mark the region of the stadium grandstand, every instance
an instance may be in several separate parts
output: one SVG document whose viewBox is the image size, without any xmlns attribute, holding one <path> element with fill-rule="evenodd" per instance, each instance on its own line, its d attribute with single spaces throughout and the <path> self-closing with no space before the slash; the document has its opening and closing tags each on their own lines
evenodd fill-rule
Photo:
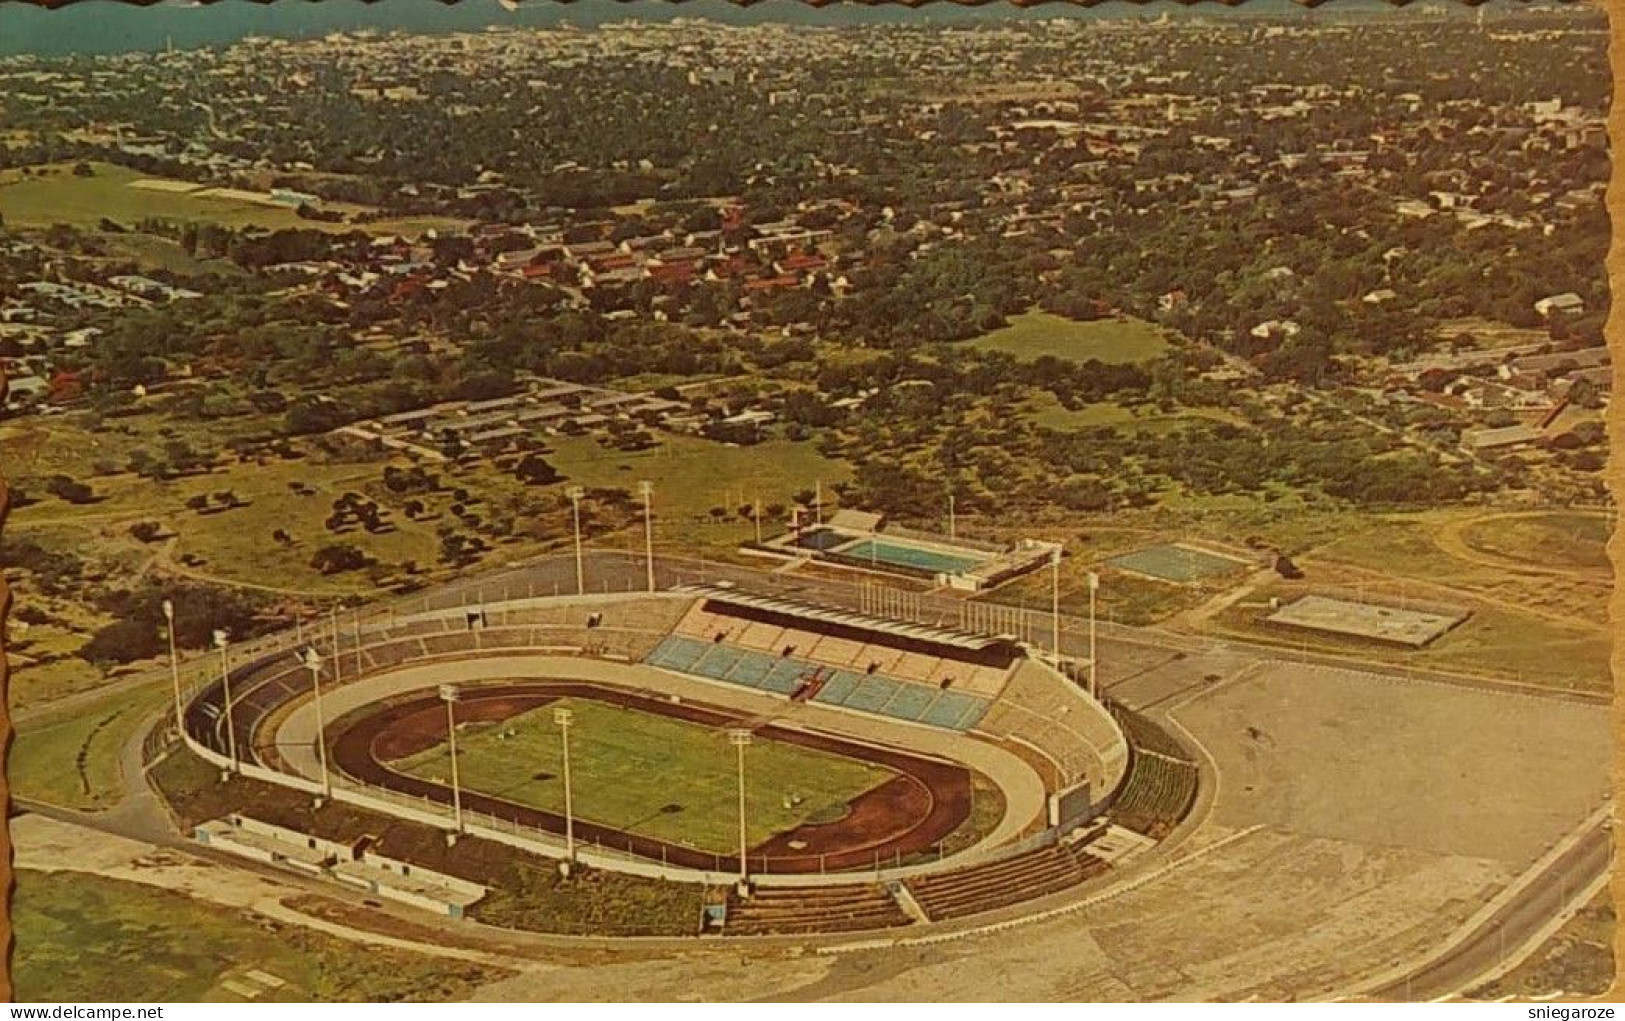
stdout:
<svg viewBox="0 0 1625 1021">
<path fill-rule="evenodd" d="M 723 589 L 692 589 L 698 599 L 667 637 L 644 659 L 651 666 L 829 705 L 952 730 L 968 731 L 980 722 L 1025 654 L 1009 639 L 897 621 L 792 601 Z"/>
<path fill-rule="evenodd" d="M 698 584 L 656 592 L 510 598 L 345 618 L 243 662 L 187 698 L 183 731 L 193 749 L 256 780 L 285 785 L 446 830 L 456 829 L 554 858 L 561 853 L 556 831 L 486 806 L 482 823 L 455 822 L 441 793 L 370 785 L 353 772 L 318 773 L 309 733 L 288 722 L 310 707 L 317 675 L 334 713 L 378 715 L 432 681 L 439 665 L 491 660 L 489 672 L 461 678 L 498 698 L 518 698 L 526 682 L 588 681 L 703 714 L 707 705 L 728 706 L 765 741 L 774 720 L 810 734 L 849 738 L 875 751 L 921 751 L 938 762 L 997 778 L 1003 816 L 945 840 L 946 829 L 888 859 L 870 843 L 829 852 L 829 876 L 820 850 L 805 874 L 754 866 L 769 841 L 787 864 L 831 822 L 820 819 L 767 839 L 748 853 L 757 887 L 733 888 L 724 855 L 697 867 L 625 844 L 577 852 L 594 866 L 729 888 L 724 934 L 796 934 L 874 930 L 978 915 L 1069 888 L 1106 872 L 1110 858 L 1088 851 L 1114 801 L 1124 789 L 1125 826 L 1156 838 L 1169 832 L 1190 807 L 1198 770 L 1171 736 L 1111 712 L 1015 637 L 910 621 L 722 585 Z M 886 798 L 905 797 L 912 781 L 904 777 L 873 803 L 882 816 L 897 817 Z M 303 655 L 312 646 L 322 658 L 314 671 Z M 943 787 L 922 803 L 941 806 Z"/>
</svg>

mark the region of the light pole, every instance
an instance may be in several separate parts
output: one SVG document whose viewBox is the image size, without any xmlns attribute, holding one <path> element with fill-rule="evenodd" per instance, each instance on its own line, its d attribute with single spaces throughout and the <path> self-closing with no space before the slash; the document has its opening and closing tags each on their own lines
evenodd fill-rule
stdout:
<svg viewBox="0 0 1625 1021">
<path fill-rule="evenodd" d="M 214 630 L 213 635 L 214 644 L 221 652 L 221 669 L 224 710 L 227 734 L 228 749 L 232 772 L 240 772 L 233 714 L 233 704 L 230 687 L 228 646 L 230 638 L 225 630 Z"/>
<path fill-rule="evenodd" d="M 325 723 L 322 700 L 321 680 L 322 658 L 314 647 L 308 647 L 302 657 L 304 665 L 311 671 L 316 719 L 316 743 L 320 773 L 325 797 L 331 798 L 331 786 L 325 744 Z"/>
<path fill-rule="evenodd" d="M 745 766 L 745 748 L 751 743 L 752 737 L 750 730 L 736 728 L 729 731 L 729 741 L 737 750 L 738 805 L 739 827 L 739 882 L 742 887 L 748 884 Z"/>
<path fill-rule="evenodd" d="M 572 486 L 566 492 L 571 502 L 574 531 L 574 543 L 577 589 L 578 596 L 584 594 L 584 573 L 582 547 L 580 510 L 580 501 L 585 491 L 579 486 Z"/>
<path fill-rule="evenodd" d="M 338 615 L 336 603 L 330 609 L 331 652 L 336 683 L 342 680 L 342 660 L 340 652 Z"/>
<path fill-rule="evenodd" d="M 1051 552 L 1052 582 L 1052 649 L 1058 670 L 1060 668 L 1061 650 L 1060 595 L 1060 568 L 1062 553 L 1062 548 L 1058 546 Z"/>
<path fill-rule="evenodd" d="M 956 515 L 955 496 L 951 488 L 947 495 L 948 505 L 948 533 L 950 540 L 956 539 Z"/>
<path fill-rule="evenodd" d="M 753 514 L 756 544 L 760 545 L 762 541 L 761 514 L 761 501 L 759 495 L 753 500 Z"/>
<path fill-rule="evenodd" d="M 182 697 L 174 628 L 174 605 L 166 598 L 161 605 L 166 619 L 167 638 L 172 680 L 176 731 L 179 737 L 183 732 Z"/>
<path fill-rule="evenodd" d="M 643 480 L 639 485 L 643 501 L 645 532 L 645 542 L 647 585 L 647 589 L 651 592 L 655 591 L 655 575 L 652 545 L 652 485 L 651 481 Z"/>
<path fill-rule="evenodd" d="M 815 525 L 822 526 L 822 499 L 821 480 L 815 480 Z"/>
<path fill-rule="evenodd" d="M 1088 572 L 1089 612 L 1089 684 L 1090 694 L 1098 700 L 1099 694 L 1097 666 L 1096 627 L 1096 602 L 1100 579 L 1096 572 Z"/>
<path fill-rule="evenodd" d="M 440 698 L 445 701 L 447 708 L 451 782 L 453 796 L 454 818 L 456 832 L 461 834 L 463 827 L 456 743 L 456 729 L 454 707 L 459 698 L 459 691 L 455 684 L 441 684 L 438 689 Z M 455 835 L 448 839 L 454 841 Z"/>
<path fill-rule="evenodd" d="M 573 809 L 570 756 L 569 734 L 573 716 L 572 710 L 565 707 L 556 707 L 553 714 L 555 722 L 560 727 L 562 747 L 567 855 L 567 861 L 573 863 L 575 859 L 575 846 L 573 824 Z"/>
</svg>

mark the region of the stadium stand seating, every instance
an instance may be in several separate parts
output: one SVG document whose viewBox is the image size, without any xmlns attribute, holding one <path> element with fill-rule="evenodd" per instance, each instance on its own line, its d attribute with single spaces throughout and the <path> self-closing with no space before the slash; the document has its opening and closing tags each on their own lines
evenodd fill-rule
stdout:
<svg viewBox="0 0 1625 1021">
<path fill-rule="evenodd" d="M 672 671 L 784 695 L 794 694 L 815 672 L 823 682 L 810 701 L 961 732 L 976 727 L 1005 684 L 1020 653 L 993 641 L 981 647 L 974 638 L 884 621 L 867 622 L 853 615 L 816 620 L 823 611 L 803 609 L 805 616 L 798 618 L 793 605 L 759 600 L 747 603 L 704 597 L 693 604 L 664 639 L 644 659 L 645 663 Z"/>
<path fill-rule="evenodd" d="M 1085 852 L 1062 846 L 1052 845 L 999 861 L 936 875 L 907 879 L 906 884 L 911 894 L 930 919 L 936 921 L 973 915 L 1029 900 L 1073 886 L 1107 870 L 1106 863 Z"/>
<path fill-rule="evenodd" d="M 876 884 L 854 884 L 824 887 L 796 888 L 763 887 L 759 889 L 747 900 L 730 891 L 724 933 L 728 935 L 758 935 L 824 933 L 868 930 L 906 925 L 912 921 L 887 891 Z"/>
<path fill-rule="evenodd" d="M 1119 797 L 1110 810 L 1111 819 L 1124 827 L 1154 838 L 1165 836 L 1187 812 L 1195 797 L 1198 781 L 1198 770 L 1194 763 L 1172 758 L 1157 752 L 1138 749 L 1132 759 L 1129 772 Z"/>
<path fill-rule="evenodd" d="M 685 634 L 674 634 L 661 641 L 644 660 L 647 664 L 680 673 L 735 684 L 789 697 L 804 678 L 822 669 L 827 681 L 812 701 L 957 731 L 969 730 L 979 722 L 990 704 L 987 698 L 939 687 L 922 685 L 878 673 L 859 673 L 847 668 L 835 668 L 807 658 L 759 651 L 723 642 L 701 640 Z"/>
<path fill-rule="evenodd" d="M 1121 764 L 1128 748 L 1102 716 L 1081 711 L 1076 697 L 1055 684 L 1034 664 L 1028 663 L 1014 672 L 1002 695 L 980 722 L 979 731 L 997 737 L 1019 736 L 1024 744 L 1039 751 L 1055 765 L 1058 783 L 1067 784 L 1090 777 L 1104 765 L 1110 774 L 1112 766 Z M 1104 753 L 1116 757 L 1116 763 L 1102 762 Z"/>
</svg>

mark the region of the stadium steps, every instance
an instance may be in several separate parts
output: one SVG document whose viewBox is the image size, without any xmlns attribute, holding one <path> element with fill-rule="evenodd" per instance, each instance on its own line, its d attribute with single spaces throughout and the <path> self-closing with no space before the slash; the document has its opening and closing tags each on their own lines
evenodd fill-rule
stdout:
<svg viewBox="0 0 1625 1021">
<path fill-rule="evenodd" d="M 932 920 L 952 919 L 985 912 L 1042 896 L 1076 885 L 1105 869 L 1105 863 L 1083 852 L 1053 846 L 1026 853 L 1010 859 L 938 875 L 912 878 L 906 881 L 910 893 Z"/>
<path fill-rule="evenodd" d="M 855 884 L 827 887 L 797 888 L 760 888 L 747 900 L 730 892 L 724 933 L 730 935 L 790 935 L 858 931 L 907 925 L 912 921 L 902 910 L 894 898 L 880 886 L 871 884 Z"/>
</svg>

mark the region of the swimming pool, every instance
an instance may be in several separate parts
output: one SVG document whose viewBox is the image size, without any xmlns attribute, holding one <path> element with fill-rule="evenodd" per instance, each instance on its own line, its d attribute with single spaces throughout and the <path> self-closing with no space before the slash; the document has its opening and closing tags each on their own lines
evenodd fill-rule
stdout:
<svg viewBox="0 0 1625 1021">
<path fill-rule="evenodd" d="M 984 558 L 955 555 L 931 549 L 897 544 L 871 539 L 866 539 L 838 551 L 842 557 L 946 574 L 957 574 L 984 563 Z"/>
</svg>

